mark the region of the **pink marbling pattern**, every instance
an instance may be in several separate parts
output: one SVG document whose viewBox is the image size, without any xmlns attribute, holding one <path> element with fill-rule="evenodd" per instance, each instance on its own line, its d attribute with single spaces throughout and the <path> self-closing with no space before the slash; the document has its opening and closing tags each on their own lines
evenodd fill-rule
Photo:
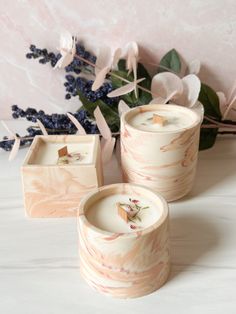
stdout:
<svg viewBox="0 0 236 314">
<path fill-rule="evenodd" d="M 141 58 L 144 62 L 156 63 L 165 52 L 175 47 L 188 62 L 196 58 L 200 59 L 204 65 L 199 76 L 214 88 L 226 92 L 233 82 L 235 77 L 235 67 L 233 67 L 236 50 L 236 0 L 219 1 L 209 0 L 192 0 L 187 2 L 181 1 L 150 0 L 146 2 L 139 0 L 128 1 L 124 0 L 73 1 L 69 0 L 53 1 L 42 0 L 10 1 L 3 0 L 0 4 L 0 26 L 1 30 L 0 39 L 1 73 L 1 77 L 0 100 L 0 118 L 6 118 L 10 116 L 10 106 L 16 102 L 23 107 L 35 105 L 49 112 L 75 110 L 78 106 L 78 99 L 74 98 L 69 101 L 64 100 L 63 74 L 61 70 L 52 71 L 51 66 L 41 66 L 37 62 L 25 59 L 25 54 L 30 43 L 34 43 L 41 47 L 45 46 L 54 50 L 58 45 L 60 31 L 66 29 L 75 34 L 85 42 L 87 46 L 95 50 L 102 45 L 109 45 L 113 47 L 122 46 L 132 40 L 137 41 L 141 47 Z M 152 72 L 157 67 L 149 65 Z"/>
<path fill-rule="evenodd" d="M 191 110 L 174 105 L 148 105 L 136 108 L 122 115 L 121 122 L 121 162 L 124 182 L 135 183 L 146 186 L 162 194 L 167 201 L 172 201 L 180 198 L 187 194 L 191 189 L 194 181 L 197 162 L 200 127 L 200 118 L 195 117 L 195 122 L 189 128 L 173 132 L 146 132 L 136 129 L 129 125 L 128 120 L 135 113 L 157 109 L 165 106 L 167 110 L 173 111 L 177 109 L 186 112 L 191 112 Z"/>
<path fill-rule="evenodd" d="M 76 216 L 78 207 L 82 197 L 92 190 L 102 185 L 103 183 L 103 176 L 101 160 L 100 144 L 98 136 L 68 135 L 60 136 L 58 135 L 52 136 L 36 136 L 29 150 L 24 163 L 21 169 L 22 175 L 23 195 L 26 215 L 30 217 L 65 217 Z M 40 148 L 40 142 L 42 138 L 45 141 L 57 142 L 65 144 L 71 142 L 79 141 L 86 138 L 94 138 L 94 160 L 91 164 L 69 165 L 46 165 L 34 164 L 32 161 Z"/>
<path fill-rule="evenodd" d="M 89 201 L 95 194 L 99 197 L 96 191 L 87 196 L 80 205 L 78 220 L 79 242 L 80 268 L 81 273 L 88 284 L 100 292 L 114 297 L 123 298 L 130 298 L 139 297 L 150 293 L 160 288 L 167 280 L 170 268 L 170 264 L 168 218 L 168 208 L 166 203 L 163 198 L 160 203 L 160 196 L 142 187 L 128 184 L 116 184 L 100 188 L 99 192 L 105 195 L 117 193 L 130 193 L 137 197 L 141 195 L 155 195 L 156 204 L 163 204 L 162 205 L 162 214 L 160 219 L 150 227 L 133 233 L 109 233 L 95 228 L 86 220 L 86 206 Z"/>
</svg>

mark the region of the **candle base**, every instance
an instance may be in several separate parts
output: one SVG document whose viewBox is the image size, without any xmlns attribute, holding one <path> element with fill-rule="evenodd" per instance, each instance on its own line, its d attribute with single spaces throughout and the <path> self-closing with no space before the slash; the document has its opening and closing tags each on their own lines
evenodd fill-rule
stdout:
<svg viewBox="0 0 236 314">
<path fill-rule="evenodd" d="M 116 298 L 122 298 L 124 299 L 141 297 L 152 293 L 158 290 L 165 284 L 168 279 L 170 272 L 170 263 L 163 265 L 159 265 L 156 272 L 152 271 L 148 277 L 144 280 L 145 275 L 140 274 L 140 278 L 141 279 L 137 280 L 138 275 L 136 272 L 132 274 L 130 271 L 127 276 L 123 278 L 123 281 L 118 281 L 114 282 L 114 287 L 111 282 L 110 285 L 105 285 L 101 282 L 99 285 L 99 278 L 94 277 L 94 273 L 92 268 L 82 259 L 80 254 L 80 271 L 81 275 L 88 285 L 93 289 L 105 295 L 110 296 Z M 113 274 L 116 274 L 116 272 L 112 273 L 110 270 L 109 274 L 106 269 L 105 271 L 108 277 L 114 277 Z M 134 281 L 129 281 L 130 276 L 136 277 Z"/>
</svg>

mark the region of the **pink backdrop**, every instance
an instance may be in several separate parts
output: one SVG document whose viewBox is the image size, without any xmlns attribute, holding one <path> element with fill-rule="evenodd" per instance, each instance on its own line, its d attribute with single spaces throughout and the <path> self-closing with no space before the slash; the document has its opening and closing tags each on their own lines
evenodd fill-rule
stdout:
<svg viewBox="0 0 236 314">
<path fill-rule="evenodd" d="M 53 71 L 50 66 L 43 66 L 34 61 L 28 60 L 24 57 L 28 47 L 31 43 L 54 50 L 58 46 L 59 34 L 65 28 L 82 39 L 87 47 L 96 48 L 102 45 L 121 46 L 132 40 L 137 41 L 141 47 L 141 57 L 147 61 L 156 63 L 165 52 L 174 47 L 188 61 L 197 58 L 201 60 L 203 65 L 200 74 L 200 78 L 217 90 L 227 91 L 233 83 L 236 76 L 235 60 L 236 56 L 236 0 L 150 0 L 146 1 L 136 0 L 98 0 L 94 1 L 70 0 L 31 0 L 19 1 L 1 0 L 0 4 L 1 16 L 0 20 L 1 38 L 0 53 L 1 57 L 0 118 L 6 118 L 10 116 L 10 106 L 15 103 L 22 107 L 33 106 L 45 109 L 49 112 L 72 110 L 78 108 L 78 99 L 68 101 L 64 100 L 63 73 L 60 69 Z"/>
</svg>

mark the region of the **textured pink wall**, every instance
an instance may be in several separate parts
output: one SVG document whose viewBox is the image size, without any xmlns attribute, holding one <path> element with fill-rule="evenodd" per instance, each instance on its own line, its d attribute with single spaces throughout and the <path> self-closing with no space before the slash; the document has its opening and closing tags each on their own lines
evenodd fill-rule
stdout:
<svg viewBox="0 0 236 314">
<path fill-rule="evenodd" d="M 236 76 L 236 0 L 150 0 L 146 1 L 136 0 L 100 0 L 94 1 L 76 0 L 31 0 L 19 1 L 0 0 L 0 7 L 0 54 L 1 58 L 0 113 L 1 118 L 9 116 L 11 104 L 16 103 L 23 107 L 35 105 L 39 108 L 43 108 L 50 112 L 62 110 L 72 110 L 77 108 L 78 100 L 74 99 L 69 101 L 64 100 L 63 79 L 63 72 L 59 70 L 54 71 L 48 66 L 42 66 L 32 60 L 26 60 L 24 56 L 30 43 L 34 43 L 39 46 L 54 49 L 58 46 L 58 41 L 61 30 L 66 29 L 83 40 L 88 47 L 98 47 L 102 45 L 121 46 L 132 40 L 137 41 L 141 47 L 141 57 L 150 62 L 157 62 L 163 54 L 174 46 L 187 61 L 198 58 L 202 61 L 203 66 L 200 73 L 201 79 L 210 84 L 216 89 L 226 91 L 232 84 Z"/>
</svg>

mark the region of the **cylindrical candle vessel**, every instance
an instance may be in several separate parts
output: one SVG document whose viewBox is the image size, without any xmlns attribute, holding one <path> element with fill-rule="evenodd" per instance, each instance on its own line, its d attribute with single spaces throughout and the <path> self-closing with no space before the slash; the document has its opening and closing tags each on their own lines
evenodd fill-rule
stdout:
<svg viewBox="0 0 236 314">
<path fill-rule="evenodd" d="M 165 200 L 158 194 L 144 187 L 138 185 L 122 183 L 124 184 L 115 184 L 102 187 L 88 194 L 80 203 L 78 221 L 80 266 L 80 270 L 82 275 L 88 284 L 100 292 L 116 297 L 123 298 L 129 298 L 138 297 L 153 292 L 162 286 L 167 279 L 170 267 L 169 247 L 168 214 L 168 206 Z"/>
<path fill-rule="evenodd" d="M 123 176 L 124 182 L 135 183 L 146 186 L 161 194 L 168 201 L 172 201 L 181 198 L 191 190 L 194 180 L 197 162 L 201 117 L 192 110 L 182 106 L 168 104 L 162 105 L 151 104 L 134 108 L 129 111 L 124 113 L 121 118 L 121 159 Z"/>
</svg>

